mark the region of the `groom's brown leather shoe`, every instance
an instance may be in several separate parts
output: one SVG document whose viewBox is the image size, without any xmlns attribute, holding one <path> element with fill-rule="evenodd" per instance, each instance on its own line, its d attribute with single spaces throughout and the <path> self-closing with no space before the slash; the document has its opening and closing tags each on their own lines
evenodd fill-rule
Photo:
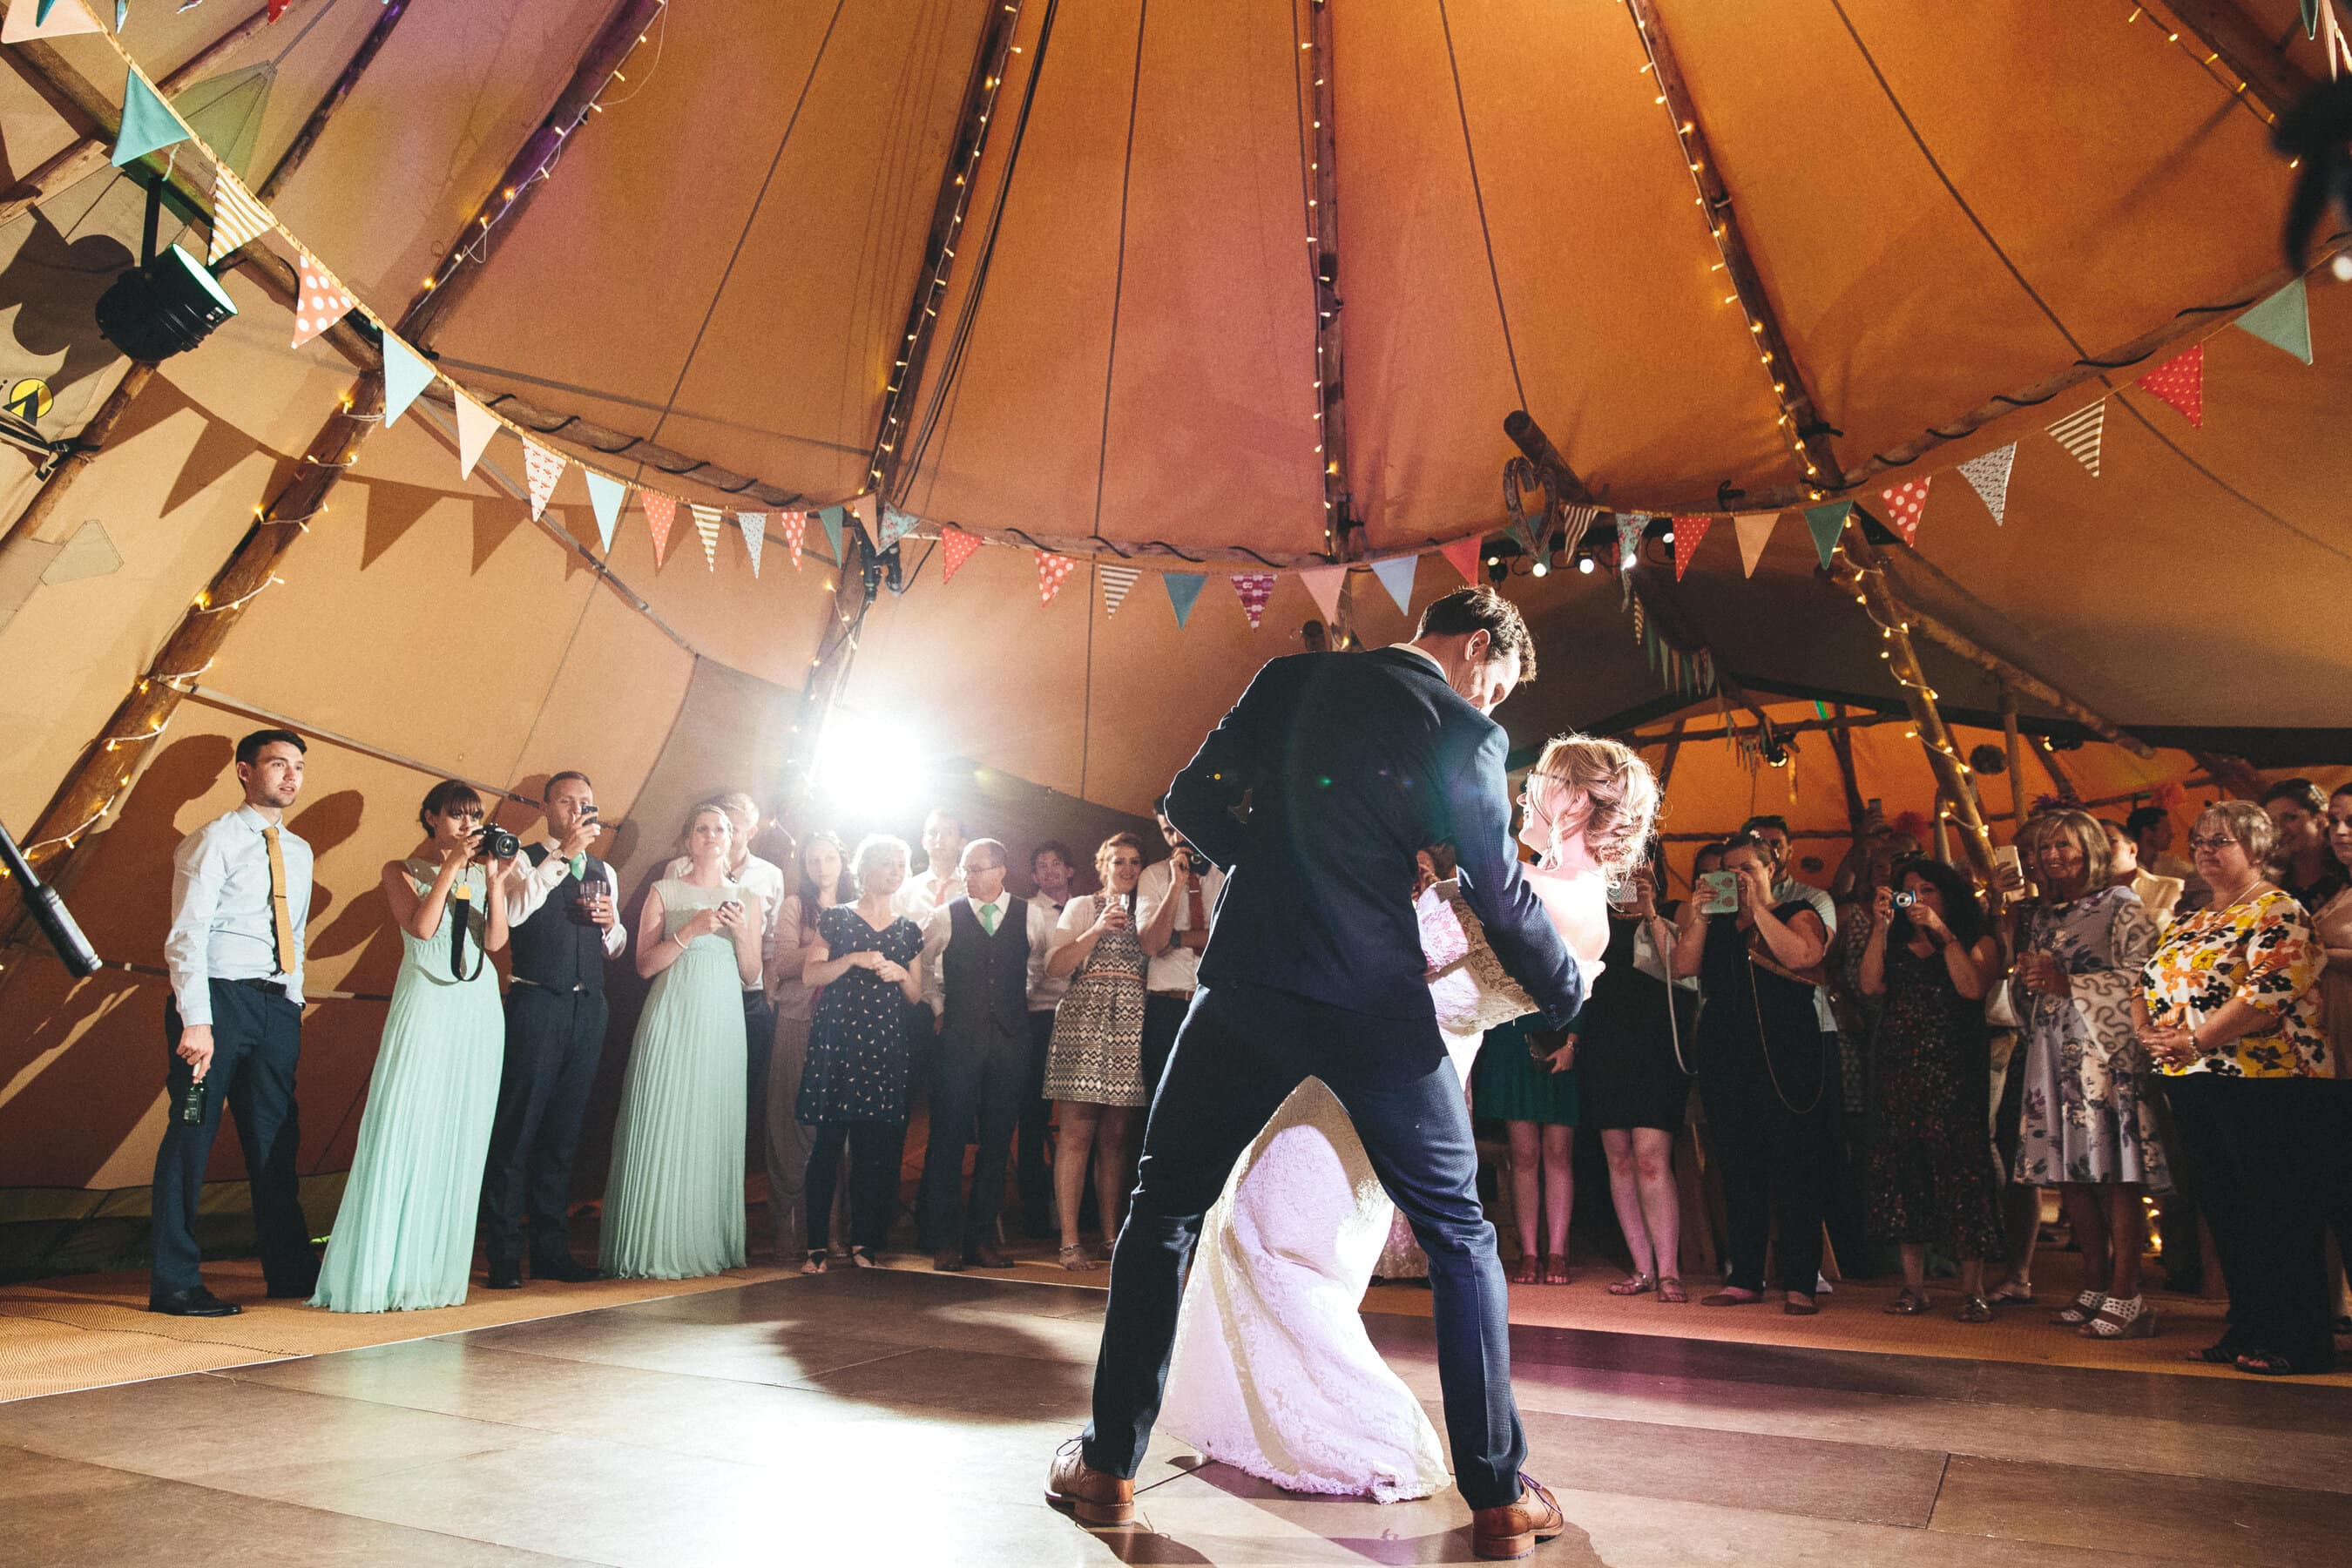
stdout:
<svg viewBox="0 0 2352 1568">
<path fill-rule="evenodd" d="M 1519 1477 L 1523 1489 L 1519 1500 L 1510 1504 L 1474 1510 L 1473 1543 L 1476 1557 L 1490 1560 L 1527 1558 L 1539 1542 L 1550 1540 L 1565 1531 L 1565 1517 L 1549 1490 L 1523 1472 Z"/>
<path fill-rule="evenodd" d="M 1134 1522 L 1134 1486 L 1131 1479 L 1115 1477 L 1093 1468 L 1082 1457 L 1081 1439 L 1073 1437 L 1057 1449 L 1045 1484 L 1045 1499 L 1052 1507 L 1072 1513 L 1080 1524 L 1099 1527 L 1118 1527 Z"/>
</svg>

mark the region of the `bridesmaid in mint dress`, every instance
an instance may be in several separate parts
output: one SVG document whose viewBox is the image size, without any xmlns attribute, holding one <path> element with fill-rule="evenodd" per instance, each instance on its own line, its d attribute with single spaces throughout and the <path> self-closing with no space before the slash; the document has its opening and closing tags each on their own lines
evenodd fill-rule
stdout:
<svg viewBox="0 0 2352 1568">
<path fill-rule="evenodd" d="M 432 789 L 419 814 L 427 837 L 409 858 L 384 866 L 382 884 L 403 943 L 402 960 L 374 1066 L 356 1152 L 310 1304 L 332 1310 L 367 1312 L 452 1306 L 466 1300 L 482 1179 L 503 1058 L 504 1021 L 498 973 L 487 957 L 508 942 L 506 900 L 488 897 L 490 886 L 502 884 L 511 861 L 481 862 L 474 851 L 484 807 L 472 787 L 451 779 Z"/>
<path fill-rule="evenodd" d="M 760 980 L 762 915 L 758 895 L 725 879 L 733 827 L 722 808 L 706 803 L 690 815 L 681 846 L 691 864 L 684 878 L 659 879 L 648 892 L 638 924 L 636 960 L 639 973 L 655 982 L 637 1026 L 625 1078 L 604 1202 L 601 1266 L 613 1278 L 685 1279 L 714 1274 L 746 1264 L 744 1170 L 747 1065 L 741 994 Z"/>
</svg>

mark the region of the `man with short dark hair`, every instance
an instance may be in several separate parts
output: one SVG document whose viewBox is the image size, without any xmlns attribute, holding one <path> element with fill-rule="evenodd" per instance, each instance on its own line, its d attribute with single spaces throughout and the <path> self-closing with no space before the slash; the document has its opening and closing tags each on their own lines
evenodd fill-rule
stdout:
<svg viewBox="0 0 2352 1568">
<path fill-rule="evenodd" d="M 1032 1237 L 1058 1237 L 1046 1150 L 1051 1139 L 1052 1102 L 1044 1096 L 1043 1088 L 1056 1009 L 1071 978 L 1042 973 L 1032 980 L 1028 1000 L 1031 1043 L 1030 1076 L 1018 1122 L 1014 1172 L 1024 1231 Z M 1072 895 L 1077 863 L 1076 853 L 1061 839 L 1046 839 L 1032 852 L 1031 873 L 1037 890 L 1034 900 L 1056 922 Z"/>
<path fill-rule="evenodd" d="M 168 1316 L 231 1316 L 242 1309 L 213 1295 L 202 1283 L 195 1225 L 205 1174 L 224 1105 L 235 1111 L 268 1297 L 305 1299 L 315 1289 L 318 1264 L 299 1196 L 299 1126 L 295 1093 L 302 1016 L 305 931 L 313 887 L 311 850 L 282 821 L 303 784 L 307 742 L 290 730 L 267 729 L 246 735 L 235 750 L 235 770 L 245 797 L 239 807 L 188 835 L 174 853 L 170 925 L 163 950 L 172 994 L 167 1004 L 167 1121 L 154 1165 L 150 1310 Z"/>
<path fill-rule="evenodd" d="M 590 852 L 601 830 L 592 781 L 576 770 L 553 773 L 543 789 L 544 841 L 527 845 L 507 884 L 511 961 L 503 1069 L 482 1188 L 488 1289 L 520 1289 L 529 1214 L 528 1247 L 532 1279 L 580 1283 L 603 1278 L 599 1269 L 577 1262 L 570 1249 L 567 1223 L 572 1165 L 580 1128 L 604 1047 L 608 1015 L 604 964 L 625 952 L 628 934 L 617 915 L 617 882 L 612 868 Z"/>
<path fill-rule="evenodd" d="M 2122 829 L 2135 844 L 2138 866 L 2157 875 L 2179 879 L 2186 884 L 2196 879 L 2193 866 L 2171 852 L 2176 839 L 2170 812 L 2153 805 L 2137 807 L 2126 816 Z"/>
<path fill-rule="evenodd" d="M 960 862 L 968 838 L 962 817 L 950 809 L 935 808 L 927 815 L 920 839 L 927 858 L 926 870 L 919 876 L 909 876 L 892 900 L 893 913 L 910 920 L 919 927 L 926 927 L 933 911 L 966 895 Z"/>
</svg>

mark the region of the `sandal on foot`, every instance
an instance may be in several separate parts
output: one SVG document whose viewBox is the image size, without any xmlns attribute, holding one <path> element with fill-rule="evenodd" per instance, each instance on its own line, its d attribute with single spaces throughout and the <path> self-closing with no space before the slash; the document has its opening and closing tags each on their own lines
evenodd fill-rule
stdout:
<svg viewBox="0 0 2352 1568">
<path fill-rule="evenodd" d="M 1811 1294 L 1796 1291 L 1786 1292 L 1782 1310 L 1787 1316 L 1805 1316 L 1817 1315 L 1821 1310 L 1817 1301 Z"/>
<path fill-rule="evenodd" d="M 1925 1291 L 1913 1289 L 1906 1287 L 1902 1289 L 1895 1299 L 1883 1307 L 1882 1311 L 1890 1315 L 1921 1315 L 1930 1310 L 1930 1301 Z"/>
<path fill-rule="evenodd" d="M 1531 1253 L 1524 1253 L 1515 1266 L 1508 1279 L 1508 1282 L 1513 1285 L 1532 1285 L 1539 1282 L 1540 1268 L 1537 1256 Z"/>
<path fill-rule="evenodd" d="M 2189 1363 L 2217 1365 L 2231 1365 L 2235 1363 L 2242 1352 L 2235 1347 L 2225 1341 L 2184 1353 L 2183 1359 Z"/>
<path fill-rule="evenodd" d="M 2289 1357 L 2276 1352 L 2256 1351 L 2241 1353 L 2234 1358 L 2234 1365 L 2239 1371 L 2257 1375 L 2273 1376 L 2297 1375 L 2299 1370 Z"/>
<path fill-rule="evenodd" d="M 856 1267 L 862 1269 L 872 1269 L 879 1267 L 874 1249 L 864 1247 L 852 1247 L 850 1253 L 851 1260 Z"/>
<path fill-rule="evenodd" d="M 809 1249 L 800 1272 L 804 1275 L 821 1275 L 827 1272 L 828 1253 L 825 1248 Z"/>
<path fill-rule="evenodd" d="M 1704 1307 L 1728 1308 L 1759 1303 L 1763 1300 L 1762 1291 L 1735 1287 L 1728 1287 L 1701 1298 L 1699 1304 Z"/>
<path fill-rule="evenodd" d="M 1995 1313 L 1991 1301 L 1984 1296 L 1967 1296 L 1954 1315 L 1958 1321 L 1972 1324 L 1989 1324 L 1995 1321 Z"/>
<path fill-rule="evenodd" d="M 2153 1337 L 2156 1326 L 2154 1310 L 2147 1307 L 2141 1295 L 2126 1299 L 2106 1296 L 2099 1311 L 2077 1331 L 2084 1337 L 2103 1340 L 2115 1340 Z"/>
<path fill-rule="evenodd" d="M 1655 1282 L 1651 1275 L 1645 1272 L 1638 1272 L 1606 1287 L 1610 1294 L 1620 1297 L 1631 1297 L 1650 1292 L 1654 1289 Z"/>
<path fill-rule="evenodd" d="M 1689 1299 L 1681 1280 L 1675 1276 L 1660 1276 L 1657 1282 L 1657 1300 L 1664 1304 L 1686 1304 Z"/>
<path fill-rule="evenodd" d="M 1069 1271 L 1085 1271 L 1096 1266 L 1084 1244 L 1063 1245 L 1059 1249 L 1058 1259 L 1061 1267 Z"/>
<path fill-rule="evenodd" d="M 2079 1293 L 2072 1304 L 2052 1313 L 2050 1321 L 2056 1325 L 2080 1328 L 2099 1313 L 2106 1298 L 2102 1290 L 2087 1289 Z"/>
<path fill-rule="evenodd" d="M 1570 1281 L 1570 1272 L 1565 1255 L 1552 1254 L 1546 1257 L 1542 1271 L 1541 1283 L 1547 1286 L 1567 1286 Z"/>
<path fill-rule="evenodd" d="M 2030 1280 L 2011 1279 L 1986 1298 L 1994 1307 L 2031 1304 L 2037 1300 Z"/>
</svg>

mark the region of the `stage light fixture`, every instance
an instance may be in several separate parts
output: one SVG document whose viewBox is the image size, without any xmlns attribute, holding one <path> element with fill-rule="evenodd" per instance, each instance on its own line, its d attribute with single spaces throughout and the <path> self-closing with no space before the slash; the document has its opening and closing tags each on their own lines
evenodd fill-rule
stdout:
<svg viewBox="0 0 2352 1568">
<path fill-rule="evenodd" d="M 1530 574 L 1538 578 L 1548 576 L 1551 571 L 1549 553 L 1539 553 L 1535 558 L 1530 567 Z"/>
<path fill-rule="evenodd" d="M 1596 569 L 1596 563 L 1592 555 L 1588 552 L 1580 552 L 1577 557 L 1577 570 L 1581 574 L 1592 574 Z"/>
<path fill-rule="evenodd" d="M 98 300 L 94 313 L 100 336 L 134 360 L 153 363 L 195 348 L 223 322 L 237 313 L 236 305 L 210 272 L 175 244 L 120 276 Z"/>
</svg>

